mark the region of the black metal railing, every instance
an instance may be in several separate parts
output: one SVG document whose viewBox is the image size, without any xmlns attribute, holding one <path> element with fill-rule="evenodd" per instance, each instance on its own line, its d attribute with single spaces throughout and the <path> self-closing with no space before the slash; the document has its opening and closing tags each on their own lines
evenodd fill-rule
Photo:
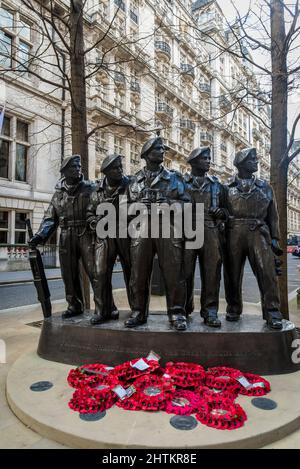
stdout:
<svg viewBox="0 0 300 469">
<path fill-rule="evenodd" d="M 114 78 L 115 82 L 125 84 L 125 76 L 122 72 L 118 72 L 116 71 L 114 75 Z"/>
<path fill-rule="evenodd" d="M 199 86 L 200 91 L 204 93 L 210 94 L 211 89 L 210 84 L 204 83 L 200 83 Z"/>
<path fill-rule="evenodd" d="M 168 43 L 167 43 L 164 41 L 155 41 L 155 48 L 160 51 L 165 53 L 166 54 L 170 57 L 171 57 L 171 48 Z"/>
<path fill-rule="evenodd" d="M 130 17 L 137 25 L 138 23 L 138 17 L 136 13 L 131 10 L 130 11 Z"/>
<path fill-rule="evenodd" d="M 156 103 L 156 112 L 163 113 L 164 113 L 170 116 L 171 117 L 173 117 L 173 108 L 170 107 L 167 103 L 163 102 L 160 102 Z"/>
<path fill-rule="evenodd" d="M 213 141 L 213 135 L 209 133 L 205 132 L 201 132 L 200 135 L 200 140 L 206 142 L 208 142 L 212 143 Z"/>
<path fill-rule="evenodd" d="M 121 10 L 125 12 L 125 4 L 123 0 L 114 0 L 115 5 L 118 6 Z"/>
<path fill-rule="evenodd" d="M 189 119 L 180 119 L 180 126 L 181 128 L 193 131 L 195 131 L 195 123 Z"/>
<path fill-rule="evenodd" d="M 180 67 L 183 74 L 190 76 L 194 78 L 195 76 L 195 71 L 193 65 L 189 64 L 181 63 L 181 67 Z"/>
<path fill-rule="evenodd" d="M 130 85 L 130 88 L 132 92 L 140 93 L 141 89 L 140 88 L 140 83 L 136 81 L 132 81 Z"/>
</svg>

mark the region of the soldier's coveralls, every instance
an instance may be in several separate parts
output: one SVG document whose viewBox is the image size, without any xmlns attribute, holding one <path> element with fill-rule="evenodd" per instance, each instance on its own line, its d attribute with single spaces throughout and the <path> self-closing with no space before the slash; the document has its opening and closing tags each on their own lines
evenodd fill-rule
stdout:
<svg viewBox="0 0 300 469">
<path fill-rule="evenodd" d="M 54 194 L 37 233 L 45 243 L 58 226 L 61 230 L 59 242 L 59 253 L 62 276 L 65 287 L 66 299 L 68 303 L 68 309 L 79 313 L 83 311 L 83 295 L 80 277 L 80 260 L 84 267 L 95 290 L 93 270 L 94 272 L 93 234 L 86 229 L 86 211 L 89 201 L 90 194 L 92 193 L 94 186 L 92 182 L 84 180 L 82 175 L 81 181 L 76 185 L 68 186 L 64 177 L 56 185 Z M 96 304 L 97 298 L 96 292 L 94 290 Z"/>
<path fill-rule="evenodd" d="M 111 311 L 115 308 L 112 293 L 112 275 L 114 266 L 117 256 L 119 256 L 123 270 L 129 304 L 131 301 L 131 297 L 129 287 L 130 274 L 131 270 L 130 251 L 130 238 L 120 238 L 117 231 L 116 238 L 110 238 L 100 239 L 94 233 L 95 257 L 95 271 L 96 281 L 99 285 L 99 313 L 104 318 L 109 318 Z M 98 205 L 105 202 L 114 204 L 116 211 L 116 220 L 118 229 L 119 200 L 121 195 L 126 195 L 126 191 L 131 178 L 124 175 L 119 186 L 113 190 L 109 190 L 107 186 L 107 179 L 105 178 L 97 182 L 95 191 L 91 194 L 90 201 L 87 210 L 87 221 L 89 225 L 95 219 Z"/>
<path fill-rule="evenodd" d="M 141 312 L 146 317 L 148 313 L 151 277 L 154 256 L 157 253 L 159 265 L 163 276 L 166 292 L 167 307 L 169 318 L 175 315 L 185 315 L 185 307 L 186 291 L 183 267 L 183 238 L 174 238 L 174 226 L 171 222 L 170 238 L 162 239 L 160 230 L 160 237 L 155 239 L 150 237 L 150 232 L 148 238 L 137 237 L 131 239 L 131 256 L 132 270 L 131 274 L 130 287 L 132 295 L 132 310 Z M 182 176 L 177 172 L 168 170 L 162 166 L 160 170 L 153 175 L 145 167 L 137 173 L 133 181 L 129 186 L 129 198 L 130 202 L 141 202 L 147 205 L 153 203 L 158 203 L 187 202 L 189 199 L 185 192 L 184 182 Z M 150 214 L 147 218 L 150 226 Z"/>
<path fill-rule="evenodd" d="M 263 317 L 267 320 L 267 313 L 271 311 L 273 317 L 281 318 L 277 280 L 273 253 L 271 247 L 271 239 L 279 239 L 278 215 L 276 203 L 271 186 L 264 180 L 254 177 L 250 180 L 242 180 L 236 177 L 228 183 L 228 207 L 230 215 L 227 236 L 227 246 L 224 272 L 225 288 L 227 305 L 227 313 L 239 316 L 242 312 L 242 281 L 245 261 L 248 257 L 252 270 L 256 277 L 261 295 Z"/>
<path fill-rule="evenodd" d="M 201 316 L 204 318 L 217 315 L 219 304 L 219 293 L 223 258 L 224 240 L 224 233 L 225 225 L 224 220 L 215 220 L 209 212 L 210 208 L 224 208 L 226 211 L 226 194 L 224 186 L 220 183 L 217 177 L 208 175 L 203 178 L 197 177 L 187 173 L 184 178 L 186 183 L 186 190 L 190 195 L 193 204 L 198 203 L 204 203 L 204 245 L 199 249 L 185 249 L 184 256 L 185 271 L 187 288 L 187 296 L 186 311 L 188 315 L 194 311 L 194 279 L 196 262 L 198 257 L 199 262 L 201 281 Z"/>
</svg>

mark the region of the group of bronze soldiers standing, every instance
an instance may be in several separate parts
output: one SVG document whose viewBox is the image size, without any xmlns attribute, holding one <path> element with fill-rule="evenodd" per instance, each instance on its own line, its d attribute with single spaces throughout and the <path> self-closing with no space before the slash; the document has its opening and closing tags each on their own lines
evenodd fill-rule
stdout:
<svg viewBox="0 0 300 469">
<path fill-rule="evenodd" d="M 238 174 L 226 185 L 221 184 L 217 177 L 209 175 L 211 156 L 210 147 L 201 147 L 193 150 L 187 161 L 191 167 L 191 172 L 184 175 L 163 166 L 164 153 L 167 149 L 160 137 L 149 139 L 143 146 L 141 156 L 147 165 L 134 176 L 124 176 L 121 155 L 110 155 L 104 159 L 101 169 L 105 178 L 95 183 L 84 180 L 81 171 L 80 156 L 75 155 L 65 159 L 61 167 L 61 177 L 37 234 L 30 241 L 31 246 L 44 243 L 59 226 L 61 230 L 59 245 L 60 261 L 68 306 L 62 318 L 69 318 L 83 313 L 83 298 L 80 279 L 80 260 L 88 275 L 94 292 L 95 312 L 91 320 L 92 325 L 119 318 L 118 311 L 114 303 L 112 291 L 112 273 L 117 256 L 122 264 L 131 314 L 125 322 L 125 327 L 134 327 L 147 323 L 153 258 L 157 255 L 165 286 L 169 321 L 177 331 L 187 329 L 187 317 L 194 311 L 194 278 L 196 262 L 199 258 L 201 281 L 201 316 L 209 327 L 221 327 L 218 315 L 221 270 L 223 264 L 228 321 L 238 321 L 242 312 L 242 282 L 244 266 L 247 257 L 257 280 L 261 296 L 263 316 L 270 328 L 282 329 L 282 317 L 280 310 L 274 256 L 283 254 L 279 246 L 278 215 L 272 188 L 267 182 L 254 176 L 259 166 L 255 148 L 244 149 L 236 154 L 234 161 Z M 121 195 L 126 195 L 129 203 L 142 202 L 150 210 L 151 204 L 172 203 L 204 203 L 204 245 L 199 249 L 185 249 L 184 238 L 176 238 L 173 225 L 168 238 L 138 236 L 133 239 L 120 237 L 118 231 L 114 237 L 99 239 L 95 230 L 99 219 L 97 212 L 98 204 L 110 202 L 118 209 Z"/>
</svg>

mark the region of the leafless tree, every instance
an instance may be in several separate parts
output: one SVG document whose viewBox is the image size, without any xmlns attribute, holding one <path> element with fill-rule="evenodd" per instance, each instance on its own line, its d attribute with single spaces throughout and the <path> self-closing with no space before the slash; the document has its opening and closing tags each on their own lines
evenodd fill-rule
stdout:
<svg viewBox="0 0 300 469">
<path fill-rule="evenodd" d="M 204 31 L 196 24 L 192 24 L 192 30 L 200 34 L 203 41 L 208 44 L 215 46 L 219 54 L 229 54 L 243 61 L 251 66 L 264 85 L 256 87 L 242 80 L 232 92 L 241 97 L 239 106 L 244 106 L 246 96 L 254 96 L 264 105 L 271 104 L 271 167 L 270 180 L 274 190 L 279 210 L 281 238 L 284 250 L 283 258 L 282 275 L 279 279 L 282 312 L 288 319 L 287 256 L 285 247 L 287 236 L 287 193 L 289 164 L 300 154 L 300 148 L 292 150 L 295 139 L 295 135 L 300 121 L 300 112 L 295 118 L 291 126 L 290 134 L 288 134 L 288 106 L 289 98 L 300 86 L 300 62 L 298 53 L 300 29 L 299 12 L 299 0 L 287 3 L 282 0 L 268 0 L 250 1 L 248 11 L 242 15 L 237 3 L 232 0 L 232 4 L 235 9 L 236 19 L 231 23 L 226 20 L 225 34 L 216 34 L 216 31 Z M 263 58 L 257 61 L 259 55 Z"/>
</svg>

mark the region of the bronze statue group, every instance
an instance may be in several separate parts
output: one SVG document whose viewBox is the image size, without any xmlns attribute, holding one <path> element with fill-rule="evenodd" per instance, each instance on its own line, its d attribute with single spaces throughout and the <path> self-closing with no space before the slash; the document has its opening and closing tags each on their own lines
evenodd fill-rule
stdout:
<svg viewBox="0 0 300 469">
<path fill-rule="evenodd" d="M 245 262 L 248 258 L 260 290 L 263 316 L 269 328 L 281 329 L 282 325 L 274 257 L 283 254 L 279 245 L 278 214 L 272 189 L 268 182 L 255 176 L 258 169 L 256 148 L 246 148 L 235 155 L 234 163 L 238 173 L 226 184 L 221 184 L 217 177 L 208 174 L 211 160 L 211 151 L 209 147 L 201 147 L 192 151 L 187 161 L 191 167 L 191 172 L 184 175 L 163 166 L 164 154 L 167 148 L 159 136 L 146 141 L 142 149 L 141 158 L 145 160 L 145 167 L 132 176 L 124 176 L 121 155 L 110 155 L 105 158 L 101 168 L 104 178 L 94 183 L 84 180 L 81 170 L 80 155 L 74 155 L 65 159 L 61 167 L 61 178 L 37 233 L 30 239 L 29 244 L 34 247 L 45 242 L 60 226 L 59 256 L 68 307 L 62 318 L 70 318 L 83 313 L 84 304 L 80 278 L 80 261 L 90 280 L 94 294 L 95 312 L 91 319 L 92 326 L 120 317 L 114 302 L 112 290 L 112 275 L 115 262 L 118 256 L 122 265 L 131 314 L 125 322 L 125 327 L 134 328 L 146 323 L 149 312 L 151 278 L 154 256 L 157 255 L 165 286 L 168 318 L 173 327 L 179 332 L 188 328 L 188 316 L 194 311 L 194 277 L 197 258 L 199 262 L 201 279 L 201 315 L 207 326 L 219 328 L 222 324 L 218 316 L 220 283 L 222 264 L 224 269 L 225 294 L 227 304 L 226 321 L 239 321 L 242 311 L 242 281 Z M 172 225 L 169 237 L 120 237 L 118 231 L 114 237 L 98 238 L 96 228 L 98 220 L 97 207 L 102 203 L 112 203 L 118 211 L 119 197 L 127 195 L 129 203 L 141 202 L 150 209 L 152 204 L 177 202 L 181 203 L 204 204 L 204 245 L 198 249 L 186 249 L 184 237 L 178 238 Z"/>
</svg>

